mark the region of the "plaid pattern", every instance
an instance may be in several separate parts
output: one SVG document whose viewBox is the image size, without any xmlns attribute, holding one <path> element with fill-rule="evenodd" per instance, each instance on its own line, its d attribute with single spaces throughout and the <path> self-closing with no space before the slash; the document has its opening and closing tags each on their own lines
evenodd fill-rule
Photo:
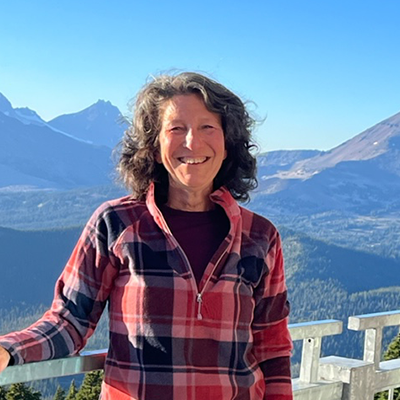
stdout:
<svg viewBox="0 0 400 400">
<path fill-rule="evenodd" d="M 228 399 L 256 400 L 261 399 L 287 400 L 292 399 L 288 359 L 291 349 L 291 341 L 287 326 L 288 307 L 279 234 L 269 221 L 239 206 L 226 189 L 220 189 L 211 195 L 212 200 L 224 208 L 231 222 L 230 231 L 210 262 L 198 288 L 185 255 L 170 232 L 154 201 L 154 188 L 152 184 L 145 203 L 126 197 L 103 204 L 89 220 L 55 288 L 55 297 L 51 309 L 36 323 L 23 331 L 0 337 L 0 344 L 11 352 L 16 364 L 63 357 L 78 353 L 93 332 L 104 308 L 108 302 L 110 325 L 110 340 L 101 399 L 137 399 L 146 400 L 169 399 L 189 400 Z"/>
</svg>

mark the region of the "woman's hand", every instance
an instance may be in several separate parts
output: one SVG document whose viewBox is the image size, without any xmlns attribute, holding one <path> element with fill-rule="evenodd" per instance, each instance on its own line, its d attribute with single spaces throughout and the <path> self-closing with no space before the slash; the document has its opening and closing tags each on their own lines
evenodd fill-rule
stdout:
<svg viewBox="0 0 400 400">
<path fill-rule="evenodd" d="M 4 370 L 8 365 L 11 357 L 7 350 L 0 346 L 0 372 Z"/>
</svg>

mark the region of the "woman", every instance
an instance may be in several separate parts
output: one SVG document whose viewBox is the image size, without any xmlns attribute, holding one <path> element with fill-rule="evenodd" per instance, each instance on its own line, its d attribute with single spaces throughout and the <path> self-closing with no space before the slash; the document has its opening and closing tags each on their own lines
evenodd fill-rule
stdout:
<svg viewBox="0 0 400 400">
<path fill-rule="evenodd" d="M 204 76 L 193 73 L 183 73 L 176 76 L 159 76 L 143 88 L 137 98 L 134 120 L 123 139 L 119 170 L 132 195 L 103 204 L 89 220 L 72 255 L 56 285 L 55 299 L 50 310 L 35 324 L 26 330 L 0 337 L 2 367 L 9 362 L 16 364 L 66 356 L 79 352 L 93 332 L 104 308 L 108 302 L 110 325 L 110 340 L 101 399 L 187 399 L 194 400 L 217 399 L 291 399 L 290 362 L 291 341 L 287 327 L 288 307 L 279 234 L 269 221 L 239 206 L 235 200 L 248 200 L 248 191 L 256 186 L 255 159 L 251 154 L 250 130 L 253 122 L 240 99 L 225 87 Z"/>
</svg>

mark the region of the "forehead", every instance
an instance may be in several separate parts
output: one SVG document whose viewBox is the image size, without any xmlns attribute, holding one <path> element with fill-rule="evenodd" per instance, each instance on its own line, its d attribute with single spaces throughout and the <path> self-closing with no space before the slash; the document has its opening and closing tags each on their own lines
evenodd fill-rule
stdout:
<svg viewBox="0 0 400 400">
<path fill-rule="evenodd" d="M 205 118 L 215 118 L 220 119 L 219 115 L 208 110 L 203 99 L 201 95 L 195 94 L 187 94 L 183 95 L 178 95 L 174 96 L 170 99 L 164 102 L 160 109 L 161 113 L 160 114 L 163 121 L 167 120 L 176 119 L 183 119 L 190 116 L 193 116 Z"/>
</svg>

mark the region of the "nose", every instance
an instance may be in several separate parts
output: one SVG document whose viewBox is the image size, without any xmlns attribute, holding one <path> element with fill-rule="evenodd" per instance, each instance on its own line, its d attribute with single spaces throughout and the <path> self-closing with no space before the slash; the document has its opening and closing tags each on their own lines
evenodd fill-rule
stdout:
<svg viewBox="0 0 400 400">
<path fill-rule="evenodd" d="M 201 145 L 201 139 L 200 134 L 196 129 L 190 128 L 187 132 L 185 138 L 185 147 L 193 151 Z"/>
</svg>

